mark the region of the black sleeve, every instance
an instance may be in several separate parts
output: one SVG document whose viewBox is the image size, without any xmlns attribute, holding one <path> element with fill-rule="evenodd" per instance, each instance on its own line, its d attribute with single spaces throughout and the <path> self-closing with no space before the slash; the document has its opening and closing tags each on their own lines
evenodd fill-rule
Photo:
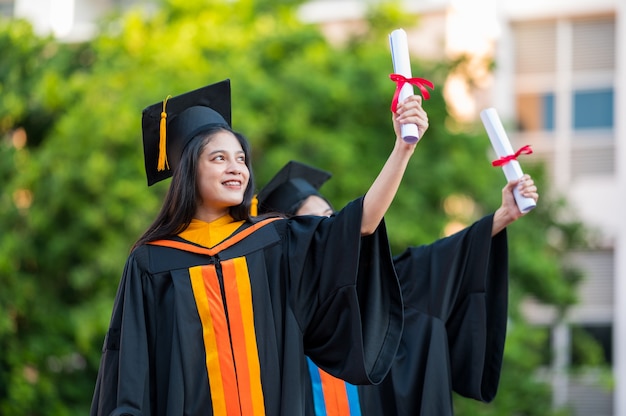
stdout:
<svg viewBox="0 0 626 416">
<path fill-rule="evenodd" d="M 506 230 L 491 238 L 493 216 L 489 215 L 460 232 L 426 246 L 411 248 L 395 259 L 396 268 L 401 284 L 406 307 L 417 313 L 431 316 L 444 324 L 446 339 L 442 339 L 440 349 L 449 351 L 450 374 L 453 390 L 462 395 L 487 402 L 494 398 L 498 386 L 503 354 L 506 331 L 508 299 L 508 258 Z M 407 319 L 405 338 L 411 338 L 411 328 L 419 332 Z"/>
<path fill-rule="evenodd" d="M 425 415 L 453 416 L 452 391 L 482 401 L 491 401 L 496 394 L 500 376 L 506 331 L 508 296 L 508 271 L 506 231 L 491 238 L 492 216 L 488 216 L 458 233 L 425 246 L 411 247 L 394 259 L 405 305 L 405 324 L 399 349 L 390 373 L 379 386 L 359 386 L 359 397 L 366 414 L 390 414 L 406 416 Z"/>
<path fill-rule="evenodd" d="M 142 274 L 132 254 L 126 264 L 114 303 L 111 321 L 104 343 L 100 365 L 91 407 L 91 416 L 118 415 L 134 415 L 150 414 L 149 387 L 148 343 L 144 313 L 144 300 L 142 286 Z"/>
<path fill-rule="evenodd" d="M 360 231 L 362 212 L 362 198 L 349 204 L 334 216 L 320 221 L 306 248 L 296 243 L 299 238 L 298 228 L 303 220 L 295 220 L 291 228 L 290 269 L 292 277 L 294 302 L 297 306 L 297 315 L 304 334 L 305 353 L 327 372 L 355 384 L 379 383 L 387 373 L 397 350 L 403 322 L 402 301 L 399 287 L 393 266 L 385 229 L 383 222 L 373 235 L 361 238 Z"/>
</svg>

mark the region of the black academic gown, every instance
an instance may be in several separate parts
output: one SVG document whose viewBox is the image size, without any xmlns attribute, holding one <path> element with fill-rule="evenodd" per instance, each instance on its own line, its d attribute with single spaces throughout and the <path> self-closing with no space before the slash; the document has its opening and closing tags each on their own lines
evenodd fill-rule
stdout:
<svg viewBox="0 0 626 416">
<path fill-rule="evenodd" d="M 175 238 L 137 247 L 128 258 L 115 300 L 110 327 L 106 337 L 91 410 L 91 415 L 305 415 L 306 379 L 308 375 L 303 357 L 306 353 L 328 372 L 356 383 L 380 382 L 387 372 L 397 349 L 402 327 L 402 303 L 383 224 L 372 236 L 361 238 L 362 198 L 351 203 L 333 218 L 303 217 L 253 225 L 247 223 L 225 241 L 210 249 Z"/>
<path fill-rule="evenodd" d="M 499 382 L 506 332 L 508 297 L 508 254 L 506 230 L 491 238 L 493 215 L 489 215 L 460 232 L 429 245 L 409 248 L 395 259 L 395 267 L 401 284 L 405 310 L 405 324 L 399 351 L 389 374 L 379 386 L 359 386 L 359 396 L 363 415 L 426 416 L 453 416 L 452 390 L 463 396 L 486 402 L 495 398 Z"/>
</svg>

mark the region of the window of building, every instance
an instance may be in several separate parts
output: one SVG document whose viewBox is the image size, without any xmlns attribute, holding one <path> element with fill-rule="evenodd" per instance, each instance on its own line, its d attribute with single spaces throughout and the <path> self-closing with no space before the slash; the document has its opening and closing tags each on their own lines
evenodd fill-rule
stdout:
<svg viewBox="0 0 626 416">
<path fill-rule="evenodd" d="M 612 365 L 613 361 L 612 356 L 612 326 L 609 324 L 586 324 L 582 325 L 577 325 L 572 328 L 572 338 L 571 361 L 573 366 L 606 365 Z"/>
<path fill-rule="evenodd" d="M 556 58 L 557 39 L 556 26 L 554 21 L 539 21 L 537 22 L 526 22 L 515 25 L 514 28 L 515 73 L 520 74 L 554 73 L 557 63 Z"/>
<path fill-rule="evenodd" d="M 598 17 L 572 20 L 570 27 L 572 39 L 571 62 L 572 71 L 577 72 L 583 72 L 607 70 L 613 70 L 615 66 L 615 22 L 613 18 L 609 17 Z"/>
<path fill-rule="evenodd" d="M 598 89 L 596 90 L 578 90 L 573 92 L 573 107 L 572 128 L 575 130 L 592 129 L 613 129 L 614 99 L 613 89 Z"/>
<path fill-rule="evenodd" d="M 542 154 L 554 180 L 562 184 L 569 183 L 583 177 L 615 174 L 615 97 L 616 39 L 615 16 L 608 14 L 573 18 L 563 17 L 533 21 L 520 21 L 512 23 L 512 45 L 515 121 L 519 135 L 517 139 L 532 144 L 537 154 Z M 555 142 L 567 151 L 556 154 Z"/>
<path fill-rule="evenodd" d="M 518 128 L 522 132 L 568 133 L 564 129 L 570 129 L 575 132 L 596 129 L 612 130 L 614 123 L 614 99 L 615 41 L 615 20 L 613 16 L 600 16 L 581 19 L 568 19 L 521 22 L 513 24 L 514 53 L 516 88 L 516 109 Z M 557 125 L 557 114 L 564 120 L 570 120 L 569 125 Z"/>
<path fill-rule="evenodd" d="M 555 104 L 555 100 L 554 93 L 550 92 L 534 93 L 518 94 L 516 98 L 516 105 L 518 117 L 518 129 L 523 132 L 548 131 L 554 130 Z"/>
</svg>

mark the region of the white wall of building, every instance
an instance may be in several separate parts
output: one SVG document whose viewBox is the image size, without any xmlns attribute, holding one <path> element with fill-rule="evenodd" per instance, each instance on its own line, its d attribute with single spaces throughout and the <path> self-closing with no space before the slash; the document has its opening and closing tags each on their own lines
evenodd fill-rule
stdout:
<svg viewBox="0 0 626 416">
<path fill-rule="evenodd" d="M 626 215 L 623 207 L 626 200 L 626 120 L 623 116 L 626 112 L 626 4 L 622 1 L 617 1 L 615 7 L 617 12 L 616 25 L 617 50 L 616 55 L 616 104 L 615 115 L 617 140 L 616 145 L 616 177 L 614 202 L 617 220 L 615 226 L 618 237 L 615 242 L 616 272 L 614 298 L 615 309 L 613 342 L 614 356 L 614 368 L 616 380 L 616 385 L 614 396 L 615 415 L 621 416 L 626 415 L 626 357 L 624 353 L 626 349 Z"/>
</svg>

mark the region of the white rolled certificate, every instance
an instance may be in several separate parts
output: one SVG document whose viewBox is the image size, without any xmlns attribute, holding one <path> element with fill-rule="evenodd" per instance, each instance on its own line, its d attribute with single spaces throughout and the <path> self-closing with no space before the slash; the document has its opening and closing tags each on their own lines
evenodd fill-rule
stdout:
<svg viewBox="0 0 626 416">
<path fill-rule="evenodd" d="M 494 108 L 489 108 L 484 110 L 480 114 L 481 118 L 487 132 L 493 148 L 499 158 L 515 155 L 504 128 L 498 115 Z M 519 163 L 516 159 L 512 159 L 501 165 L 506 178 L 509 181 L 521 178 L 523 176 L 523 172 Z M 526 213 L 535 208 L 536 204 L 535 200 L 531 198 L 527 198 L 522 196 L 517 188 L 514 188 L 514 196 L 518 207 L 522 213 Z"/>
<path fill-rule="evenodd" d="M 407 36 L 403 29 L 396 29 L 389 34 L 389 39 L 394 72 L 407 78 L 412 78 Z M 417 124 L 404 124 L 401 128 L 401 135 L 404 141 L 408 143 L 416 143 L 419 139 L 419 133 Z M 407 82 L 403 85 L 397 101 L 401 102 L 410 96 L 414 94 L 413 86 Z"/>
</svg>

